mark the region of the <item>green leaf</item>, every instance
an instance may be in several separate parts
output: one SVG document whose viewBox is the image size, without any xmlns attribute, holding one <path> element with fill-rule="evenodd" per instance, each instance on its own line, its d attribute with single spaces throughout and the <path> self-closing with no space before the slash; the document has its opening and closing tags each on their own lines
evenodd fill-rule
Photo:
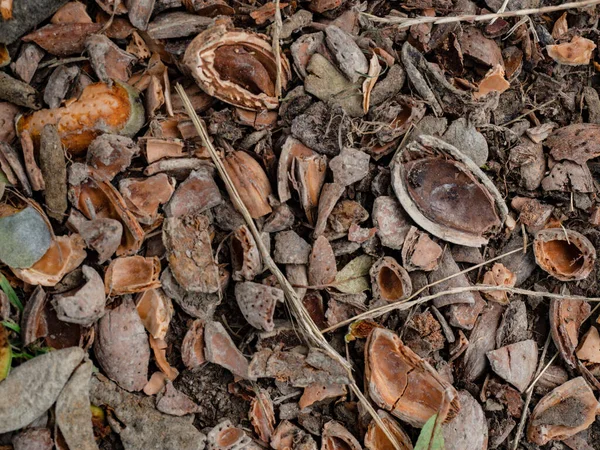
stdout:
<svg viewBox="0 0 600 450">
<path fill-rule="evenodd" d="M 4 275 L 0 273 L 0 289 L 7 295 L 9 300 L 11 304 L 22 312 L 24 308 L 21 302 L 16 293 Z"/>
<path fill-rule="evenodd" d="M 444 441 L 441 426 L 434 430 L 437 414 L 430 417 L 423 427 L 413 450 L 444 450 Z"/>
<path fill-rule="evenodd" d="M 12 350 L 10 343 L 8 339 L 8 332 L 4 326 L 0 324 L 0 381 L 4 380 L 8 375 L 11 369 L 12 359 L 13 355 Z"/>
<path fill-rule="evenodd" d="M 361 255 L 351 261 L 342 269 L 337 273 L 335 280 L 334 287 L 341 292 L 351 294 L 356 294 L 369 289 L 369 279 L 365 276 L 368 274 L 373 262 L 371 257 L 367 255 Z"/>
<path fill-rule="evenodd" d="M 0 321 L 0 324 L 6 328 L 11 330 L 17 333 L 18 334 L 20 334 L 21 330 L 20 326 L 11 320 L 7 320 L 5 321 Z"/>
</svg>

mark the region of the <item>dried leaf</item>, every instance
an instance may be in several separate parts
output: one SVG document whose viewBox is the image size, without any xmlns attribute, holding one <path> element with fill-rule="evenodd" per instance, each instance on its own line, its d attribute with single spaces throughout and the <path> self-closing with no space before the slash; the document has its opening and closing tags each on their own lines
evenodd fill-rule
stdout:
<svg viewBox="0 0 600 450">
<path fill-rule="evenodd" d="M 68 381 L 72 373 L 84 357 L 84 351 L 76 346 L 68 349 L 53 351 L 34 358 L 23 363 L 12 371 L 8 377 L 0 383 L 0 398 L 5 399 L 0 405 L 0 433 L 5 433 L 23 428 L 38 418 L 52 406 Z"/>
<path fill-rule="evenodd" d="M 92 374 L 93 365 L 91 361 L 87 360 L 77 368 L 67 383 L 58 397 L 56 404 L 56 422 L 65 441 L 69 448 L 74 448 L 84 450 L 96 450 L 98 447 L 95 441 L 92 425 L 92 414 L 90 408 L 91 406 L 89 397 L 90 381 Z"/>
<path fill-rule="evenodd" d="M 381 72 L 381 66 L 378 59 L 377 55 L 373 54 L 369 62 L 369 69 L 367 74 L 367 78 L 363 82 L 362 88 L 363 90 L 363 109 L 365 113 L 368 113 L 370 105 L 370 101 L 371 93 L 374 87 Z"/>
<path fill-rule="evenodd" d="M 0 260 L 8 266 L 16 268 L 28 268 L 32 266 L 41 259 L 50 247 L 51 243 L 51 233 L 46 222 L 40 213 L 33 206 L 28 206 L 22 210 L 13 212 L 6 211 L 0 219 Z"/>
<path fill-rule="evenodd" d="M 372 265 L 373 265 L 373 261 L 371 257 L 367 255 L 362 255 L 355 258 L 351 261 L 338 272 L 335 278 L 335 288 L 341 292 L 352 294 L 356 294 L 369 289 L 369 280 L 367 276 Z"/>
</svg>

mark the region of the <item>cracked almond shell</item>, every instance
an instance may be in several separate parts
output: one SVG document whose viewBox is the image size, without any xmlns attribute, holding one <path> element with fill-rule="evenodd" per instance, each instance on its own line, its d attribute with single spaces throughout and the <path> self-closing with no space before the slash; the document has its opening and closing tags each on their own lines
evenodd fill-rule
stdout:
<svg viewBox="0 0 600 450">
<path fill-rule="evenodd" d="M 392 173 L 392 183 L 395 194 L 406 211 L 415 222 L 428 232 L 446 241 L 470 247 L 477 247 L 487 244 L 489 237 L 499 231 L 508 213 L 508 209 L 500 193 L 493 183 L 474 162 L 455 147 L 437 138 L 430 136 L 420 136 L 415 142 L 408 145 L 406 150 L 394 162 Z"/>
<path fill-rule="evenodd" d="M 438 412 L 443 403 L 445 393 L 449 396 L 450 402 L 447 420 L 451 420 L 460 410 L 457 391 L 431 367 L 426 361 L 422 359 L 403 343 L 397 335 L 389 330 L 375 327 L 369 337 L 365 349 L 365 375 L 368 391 L 371 398 L 379 407 L 389 411 L 393 415 L 415 427 L 421 428 L 431 416 Z"/>
<path fill-rule="evenodd" d="M 401 266 L 397 262 L 394 258 L 385 256 L 374 263 L 369 272 L 371 279 L 373 295 L 374 299 L 391 303 L 410 296 L 412 289 L 412 285 L 410 277 L 407 271 Z"/>
<path fill-rule="evenodd" d="M 561 228 L 540 230 L 537 234 L 534 241 L 534 252 L 537 264 L 545 271 L 560 281 L 568 281 L 581 280 L 587 278 L 593 269 L 596 261 L 596 251 L 592 243 L 583 235 L 575 231 Z"/>
<path fill-rule="evenodd" d="M 360 444 L 354 436 L 343 426 L 339 423 L 334 421 L 329 421 L 324 426 L 322 434 L 322 443 L 321 450 L 336 450 L 340 449 L 355 450 L 361 450 L 362 448 Z"/>
<path fill-rule="evenodd" d="M 259 163 L 248 154 L 242 151 L 236 151 L 227 155 L 223 161 L 224 166 L 243 202 L 252 217 L 256 219 L 272 212 L 272 209 L 267 199 L 271 193 L 271 186 L 268 177 Z"/>
<path fill-rule="evenodd" d="M 218 25 L 209 28 L 197 36 L 186 49 L 183 61 L 200 87 L 208 94 L 232 105 L 251 110 L 277 109 L 280 103 L 275 95 L 275 83 L 277 71 L 276 60 L 271 44 L 271 39 L 264 35 L 242 30 L 227 30 L 226 25 Z M 281 84 L 284 89 L 291 77 L 290 67 L 286 57 L 281 52 Z"/>
<path fill-rule="evenodd" d="M 369 450 L 395 450 L 395 447 L 383 431 L 374 420 L 369 423 L 367 432 L 364 439 L 364 445 Z M 404 430 L 390 414 L 382 410 L 378 410 L 377 413 L 385 425 L 395 438 L 400 447 L 400 450 L 414 450 L 410 439 Z"/>
<path fill-rule="evenodd" d="M 103 133 L 112 133 L 132 137 L 141 129 L 145 122 L 145 112 L 137 91 L 124 83 L 114 82 L 112 86 L 102 83 L 97 83 L 86 86 L 79 98 L 69 102 L 64 107 L 37 111 L 29 115 L 23 116 L 17 121 L 17 129 L 19 133 L 25 130 L 29 131 L 34 142 L 38 144 L 42 129 L 47 124 L 52 124 L 56 126 L 63 145 L 71 152 L 76 154 L 85 151 L 92 141 L 99 135 Z"/>
<path fill-rule="evenodd" d="M 535 407 L 531 415 L 527 429 L 527 437 L 529 441 L 542 446 L 552 440 L 564 440 L 586 429 L 594 422 L 599 405 L 592 390 L 582 376 L 567 382 L 556 388 L 542 398 Z"/>
</svg>

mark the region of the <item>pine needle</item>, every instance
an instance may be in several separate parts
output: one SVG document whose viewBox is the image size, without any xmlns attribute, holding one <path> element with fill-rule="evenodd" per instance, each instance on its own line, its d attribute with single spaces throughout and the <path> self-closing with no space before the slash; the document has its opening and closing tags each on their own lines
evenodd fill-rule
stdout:
<svg viewBox="0 0 600 450">
<path fill-rule="evenodd" d="M 349 385 L 352 391 L 363 405 L 376 423 L 384 432 L 397 450 L 402 450 L 395 437 L 379 416 L 369 401 L 361 391 L 356 383 L 352 374 L 352 368 L 348 361 L 331 346 L 312 319 L 296 292 L 285 276 L 274 262 L 261 238 L 258 230 L 250 214 L 225 168 L 209 137 L 205 127 L 196 113 L 182 85 L 178 83 L 175 88 L 182 100 L 185 110 L 192 121 L 204 145 L 207 149 L 228 192 L 234 207 L 240 212 L 255 240 L 264 264 L 275 277 L 284 293 L 288 306 L 306 339 L 313 345 L 323 351 L 330 357 L 342 365 L 347 371 L 347 375 L 350 381 Z"/>
</svg>

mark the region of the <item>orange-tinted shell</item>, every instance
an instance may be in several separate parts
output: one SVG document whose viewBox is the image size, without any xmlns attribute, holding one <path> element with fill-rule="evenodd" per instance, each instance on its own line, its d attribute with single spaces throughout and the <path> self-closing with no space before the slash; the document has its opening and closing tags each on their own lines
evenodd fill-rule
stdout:
<svg viewBox="0 0 600 450">
<path fill-rule="evenodd" d="M 252 158 L 249 154 L 241 151 L 235 151 L 226 156 L 223 161 L 225 168 L 242 200 L 253 218 L 258 218 L 270 213 L 272 209 L 268 202 L 268 197 L 271 193 L 271 186 L 268 177 L 258 162 Z"/>
<path fill-rule="evenodd" d="M 145 120 L 144 110 L 137 91 L 125 84 L 116 82 L 110 87 L 104 83 L 97 83 L 86 86 L 79 98 L 67 102 L 66 106 L 60 108 L 40 110 L 20 118 L 17 123 L 17 129 L 19 133 L 24 130 L 29 131 L 35 143 L 39 144 L 39 138 L 43 128 L 47 123 L 56 125 L 62 144 L 71 152 L 76 154 L 85 151 L 94 138 L 100 134 L 110 132 L 131 137 L 135 135 L 143 125 Z"/>
<path fill-rule="evenodd" d="M 369 450 L 396 450 L 393 444 L 378 425 L 373 421 L 371 421 L 364 439 L 364 445 Z M 383 410 L 379 410 L 377 413 L 385 425 L 395 438 L 400 447 L 400 450 L 414 450 L 410 439 L 406 433 L 393 417 Z"/>
<path fill-rule="evenodd" d="M 375 328 L 369 337 L 365 349 L 365 357 L 366 365 L 365 374 L 367 386 L 372 400 L 380 407 L 389 411 L 397 417 L 415 427 L 422 427 L 429 418 L 438 412 L 442 404 L 445 390 L 450 396 L 451 401 L 448 419 L 452 419 L 460 408 L 456 390 L 433 369 L 427 362 L 422 359 L 403 343 L 397 335 L 387 329 Z"/>
</svg>

